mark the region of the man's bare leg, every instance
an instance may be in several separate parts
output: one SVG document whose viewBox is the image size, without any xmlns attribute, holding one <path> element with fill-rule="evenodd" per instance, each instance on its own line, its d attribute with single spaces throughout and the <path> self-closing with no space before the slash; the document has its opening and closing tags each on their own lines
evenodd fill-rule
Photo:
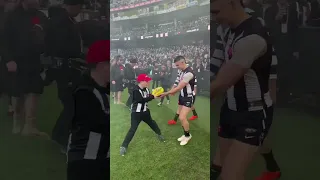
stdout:
<svg viewBox="0 0 320 180">
<path fill-rule="evenodd" d="M 12 97 L 12 104 L 14 112 L 13 117 L 13 125 L 12 132 L 13 134 L 17 134 L 21 132 L 21 126 L 24 120 L 24 107 L 23 109 L 24 103 L 24 98 L 22 97 Z"/>
<path fill-rule="evenodd" d="M 255 146 L 243 143 L 239 141 L 235 140 L 233 140 L 228 152 L 223 162 L 221 176 L 220 175 L 221 180 L 245 180 L 245 173 L 249 165 L 254 157 L 256 153 L 259 149 L 259 146 Z"/>
<path fill-rule="evenodd" d="M 181 109 L 179 114 L 179 118 L 184 131 L 184 135 L 177 140 L 180 141 L 180 145 L 186 145 L 191 138 L 192 137 L 190 133 L 189 132 L 189 123 L 187 117 L 187 116 L 190 112 L 191 110 L 191 108 L 185 106 L 181 106 Z"/>
<path fill-rule="evenodd" d="M 46 133 L 42 132 L 39 131 L 36 126 L 36 115 L 39 96 L 40 95 L 32 94 L 27 94 L 25 97 L 25 108 L 24 106 L 25 112 L 25 123 L 22 131 L 21 134 L 25 136 L 47 136 L 49 137 Z"/>
</svg>

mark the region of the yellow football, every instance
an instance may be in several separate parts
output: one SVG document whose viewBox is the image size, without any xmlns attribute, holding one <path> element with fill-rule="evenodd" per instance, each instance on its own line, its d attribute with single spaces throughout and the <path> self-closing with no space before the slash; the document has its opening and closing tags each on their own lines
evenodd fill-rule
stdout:
<svg viewBox="0 0 320 180">
<path fill-rule="evenodd" d="M 164 94 L 164 88 L 160 87 L 158 87 L 154 89 L 153 88 L 152 95 L 158 97 L 156 96 L 160 96 L 163 92 Z"/>
</svg>

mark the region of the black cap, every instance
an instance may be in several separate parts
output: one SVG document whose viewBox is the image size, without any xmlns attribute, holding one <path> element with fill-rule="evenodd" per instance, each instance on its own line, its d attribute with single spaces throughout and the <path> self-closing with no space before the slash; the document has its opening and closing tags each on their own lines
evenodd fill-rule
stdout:
<svg viewBox="0 0 320 180">
<path fill-rule="evenodd" d="M 64 4 L 67 5 L 80 5 L 84 4 L 84 0 L 64 0 Z"/>
</svg>

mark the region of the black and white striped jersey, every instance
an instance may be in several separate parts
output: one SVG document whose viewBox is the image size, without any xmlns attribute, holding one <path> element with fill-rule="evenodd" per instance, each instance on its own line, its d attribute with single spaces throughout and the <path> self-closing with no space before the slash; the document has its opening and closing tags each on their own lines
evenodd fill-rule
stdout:
<svg viewBox="0 0 320 180">
<path fill-rule="evenodd" d="M 226 45 L 225 39 L 226 35 L 230 28 L 224 27 L 220 25 L 220 26 L 217 27 L 216 40 L 216 46 L 214 50 L 211 55 L 210 66 L 210 70 L 211 76 L 215 76 L 218 72 L 220 68 L 224 61 L 224 57 L 225 43 Z M 272 62 L 270 75 L 270 79 L 277 79 L 277 68 L 278 60 L 275 49 L 273 47 L 272 56 Z M 260 20 L 261 24 L 265 25 L 265 24 L 264 20 L 260 17 L 255 16 L 255 12 L 252 9 L 246 8 L 246 12 L 259 20 Z"/>
<path fill-rule="evenodd" d="M 148 88 L 141 88 L 138 86 L 137 85 L 133 91 L 132 97 L 131 112 L 134 113 L 138 113 L 145 112 L 149 110 L 148 107 L 148 102 L 154 99 L 154 97 L 150 92 Z"/>
<path fill-rule="evenodd" d="M 174 86 L 176 86 L 187 76 L 191 75 L 192 77 L 192 78 L 188 83 L 180 92 L 180 96 L 185 97 L 190 97 L 195 95 L 195 89 L 197 85 L 197 79 L 195 75 L 195 74 L 190 66 L 189 66 L 184 70 L 178 70 L 178 74 L 176 80 L 174 84 Z"/>
<path fill-rule="evenodd" d="M 231 29 L 231 28 L 227 31 L 223 41 L 225 42 L 224 46 L 223 55 L 220 59 L 223 62 L 233 61 L 233 55 L 237 50 L 233 49 L 236 47 L 243 47 L 236 44 L 241 41 L 243 43 L 250 39 L 250 43 L 246 43 L 247 47 L 245 48 L 250 50 L 252 47 L 258 45 L 254 43 L 261 42 L 261 41 L 265 42 L 265 52 L 261 54 L 254 59 L 253 63 L 249 65 L 249 69 L 242 78 L 227 90 L 226 97 L 226 102 L 229 109 L 236 111 L 252 111 L 261 110 L 268 106 L 268 107 L 272 105 L 272 101 L 269 92 L 269 87 L 268 87 L 271 69 L 273 50 L 269 35 L 266 29 L 259 19 L 251 17 L 240 24 L 237 28 Z M 247 61 L 244 59 L 240 61 Z"/>
<path fill-rule="evenodd" d="M 174 83 L 174 86 L 178 86 L 178 85 L 180 82 L 180 73 L 183 71 L 179 70 L 178 69 L 177 76 L 177 77 Z M 197 78 L 198 77 L 194 76 L 194 88 L 198 87 L 197 86 Z M 195 91 L 194 94 L 195 96 Z"/>
<path fill-rule="evenodd" d="M 109 97 L 106 93 L 107 90 L 102 90 L 96 86 L 97 87 L 91 86 L 84 86 L 80 87 L 76 90 L 74 94 L 75 102 L 75 110 L 70 132 L 68 146 L 68 162 L 85 159 L 92 160 L 96 160 L 109 158 L 110 154 L 109 152 L 110 144 L 110 114 Z"/>
</svg>

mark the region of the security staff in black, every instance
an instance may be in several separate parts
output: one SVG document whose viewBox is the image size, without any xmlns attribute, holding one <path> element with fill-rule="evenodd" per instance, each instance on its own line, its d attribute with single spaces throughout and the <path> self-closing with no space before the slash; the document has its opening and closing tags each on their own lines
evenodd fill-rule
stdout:
<svg viewBox="0 0 320 180">
<path fill-rule="evenodd" d="M 155 98 L 150 92 L 148 88 L 149 84 L 150 84 L 151 78 L 145 74 L 140 74 L 137 78 L 138 85 L 134 87 L 134 89 L 132 93 L 131 118 L 131 126 L 120 148 L 120 155 L 123 156 L 125 155 L 129 144 L 131 141 L 141 121 L 143 121 L 148 124 L 151 129 L 156 133 L 159 140 L 164 142 L 164 138 L 161 133 L 161 131 L 158 126 L 156 122 L 152 119 L 148 106 L 148 102 L 154 99 Z"/>
<path fill-rule="evenodd" d="M 53 74 L 57 83 L 58 96 L 63 106 L 62 111 L 56 123 L 52 133 L 52 139 L 58 143 L 61 147 L 62 152 L 66 151 L 68 139 L 68 131 L 70 120 L 72 119 L 73 105 L 72 92 L 73 84 L 81 75 L 80 71 L 71 67 L 70 58 L 80 58 L 82 53 L 82 40 L 81 35 L 74 17 L 80 13 L 81 9 L 82 1 L 72 0 L 65 0 L 63 7 L 53 7 L 54 11 L 50 14 L 46 39 L 47 46 L 46 51 L 47 55 L 52 57 L 55 66 L 47 71 L 48 74 Z"/>
<path fill-rule="evenodd" d="M 159 72 L 160 78 L 159 77 L 160 83 L 162 88 L 164 88 L 164 91 L 169 91 L 171 84 L 171 70 L 169 69 L 164 65 L 161 66 L 161 71 Z M 163 104 L 164 98 L 163 96 L 158 104 L 158 106 L 161 106 Z M 169 95 L 166 96 L 167 100 L 167 104 L 171 103 L 170 102 L 170 98 Z"/>
<path fill-rule="evenodd" d="M 126 102 L 126 106 L 129 107 L 131 106 L 132 100 L 132 94 L 133 90 L 136 85 L 136 73 L 134 67 L 136 65 L 137 61 L 136 59 L 131 59 L 129 64 L 126 64 L 125 67 L 124 77 L 126 82 L 126 85 L 128 89 L 129 96 Z"/>
</svg>

